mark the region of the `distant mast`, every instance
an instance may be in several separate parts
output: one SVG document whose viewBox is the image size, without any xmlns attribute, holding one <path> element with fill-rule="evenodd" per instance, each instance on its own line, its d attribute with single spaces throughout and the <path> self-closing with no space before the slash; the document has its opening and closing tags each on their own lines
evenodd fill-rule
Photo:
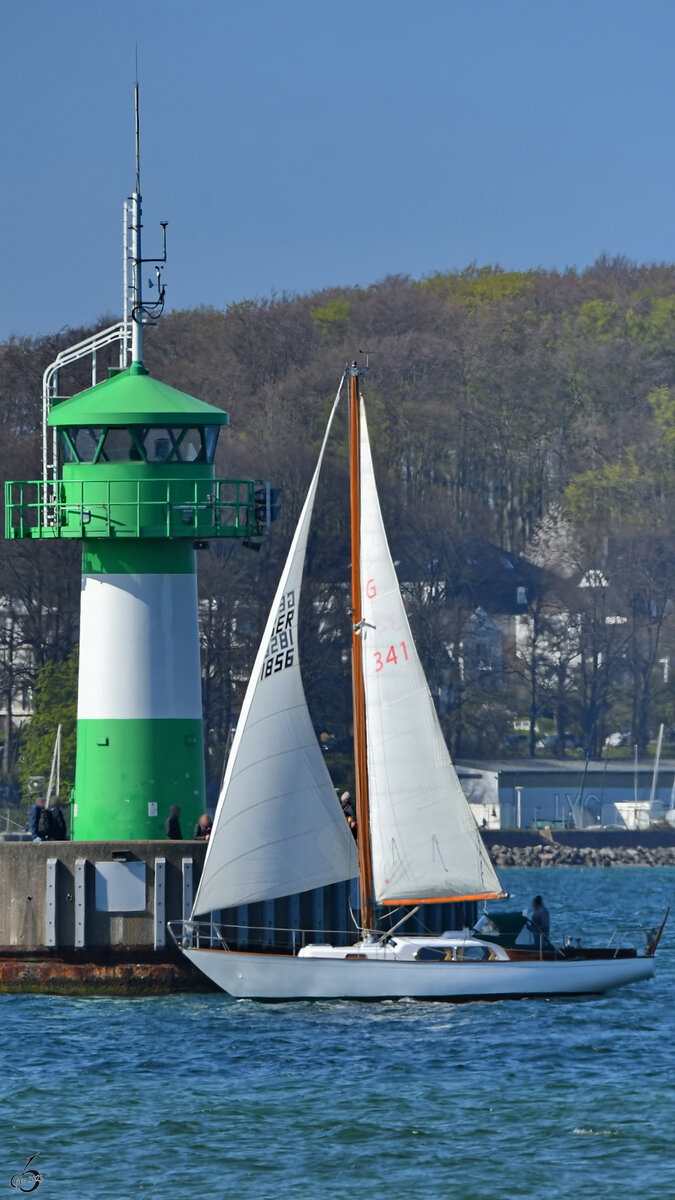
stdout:
<svg viewBox="0 0 675 1200">
<path fill-rule="evenodd" d="M 364 373 L 355 360 L 346 370 L 349 381 L 349 446 L 350 480 L 351 578 L 353 689 L 355 773 L 361 903 L 361 926 L 364 931 L 372 930 L 376 926 L 370 833 L 364 680 L 362 663 L 363 655 L 363 624 L 361 574 L 360 405 L 359 376 Z"/>
</svg>

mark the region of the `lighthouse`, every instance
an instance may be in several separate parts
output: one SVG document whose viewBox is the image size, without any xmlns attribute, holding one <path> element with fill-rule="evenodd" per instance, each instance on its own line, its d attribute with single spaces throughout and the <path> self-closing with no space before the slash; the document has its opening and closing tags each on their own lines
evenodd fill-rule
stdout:
<svg viewBox="0 0 675 1200">
<path fill-rule="evenodd" d="M 125 209 L 130 242 L 125 258 L 131 265 L 129 320 L 120 324 L 121 361 L 127 356 L 129 340 L 131 361 L 111 370 L 109 378 L 70 398 L 50 398 L 44 423 L 58 453 L 41 481 L 6 483 L 6 535 L 13 538 L 76 539 L 83 543 L 75 789 L 72 808 L 72 836 L 77 840 L 129 840 L 163 837 L 171 805 L 180 806 L 183 832 L 188 834 L 205 808 L 204 741 L 202 719 L 196 552 L 210 538 L 258 538 L 274 513 L 269 486 L 259 481 L 215 478 L 214 458 L 220 429 L 229 422 L 225 412 L 150 376 L 143 362 L 143 333 L 163 305 L 162 265 L 167 255 L 151 260 L 142 258 L 138 94 L 136 90 L 136 188 Z M 158 300 L 144 304 L 141 282 L 143 263 L 156 263 Z"/>
</svg>

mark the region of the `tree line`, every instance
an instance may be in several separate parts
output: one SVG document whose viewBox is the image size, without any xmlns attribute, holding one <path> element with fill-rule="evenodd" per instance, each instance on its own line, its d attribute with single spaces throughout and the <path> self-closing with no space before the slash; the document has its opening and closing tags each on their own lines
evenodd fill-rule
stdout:
<svg viewBox="0 0 675 1200">
<path fill-rule="evenodd" d="M 397 276 L 364 288 L 334 288 L 311 295 L 246 300 L 226 308 L 174 311 L 146 336 L 146 364 L 157 377 L 231 413 L 220 439 L 216 470 L 219 477 L 268 479 L 283 490 L 283 512 L 256 555 L 234 542 L 211 543 L 199 556 L 204 706 L 210 781 L 217 781 L 269 603 L 315 462 L 328 410 L 346 361 L 369 359 L 364 385 L 377 479 L 394 558 L 401 563 L 412 622 L 435 696 L 443 696 L 442 720 L 454 754 L 500 757 L 514 751 L 514 719 L 530 721 L 523 750 L 534 754 L 542 727 L 553 730 L 558 754 L 574 745 L 597 757 L 609 732 L 623 727 L 643 751 L 660 720 L 675 721 L 672 675 L 674 571 L 672 516 L 675 445 L 675 267 L 602 258 L 587 270 L 506 272 L 493 265 L 439 273 L 419 281 Z M 308 696 L 318 730 L 341 738 L 349 735 L 348 615 L 346 609 L 346 459 L 339 421 L 317 500 L 315 528 L 309 546 L 303 659 Z M 78 641 L 79 552 L 71 543 L 6 542 L 0 573 L 3 613 L 0 681 L 5 707 L 19 687 L 34 688 L 41 669 L 70 660 Z M 105 317 L 95 327 L 42 337 L 15 337 L 0 346 L 0 407 L 5 435 L 0 452 L 4 479 L 37 478 L 40 472 L 41 373 L 59 351 L 111 320 Z M 524 607 L 516 614 L 520 640 L 505 639 L 501 676 L 467 672 L 459 648 L 477 599 L 471 547 L 476 542 L 499 548 L 530 570 Z M 16 730 L 6 721 L 2 775 L 12 779 L 20 752 Z M 88 366 L 80 364 L 61 380 L 61 391 L 69 395 L 89 385 Z"/>
</svg>

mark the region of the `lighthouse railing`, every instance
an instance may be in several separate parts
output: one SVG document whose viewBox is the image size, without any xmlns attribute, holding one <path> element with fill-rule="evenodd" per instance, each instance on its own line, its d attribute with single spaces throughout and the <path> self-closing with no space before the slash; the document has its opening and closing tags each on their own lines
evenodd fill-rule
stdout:
<svg viewBox="0 0 675 1200">
<path fill-rule="evenodd" d="M 5 534 L 7 538 L 51 538 L 226 537 L 259 536 L 264 523 L 259 510 L 256 481 L 232 479 L 182 480 L 175 476 L 129 480 L 64 480 L 45 498 L 43 481 L 8 481 L 5 485 Z"/>
</svg>

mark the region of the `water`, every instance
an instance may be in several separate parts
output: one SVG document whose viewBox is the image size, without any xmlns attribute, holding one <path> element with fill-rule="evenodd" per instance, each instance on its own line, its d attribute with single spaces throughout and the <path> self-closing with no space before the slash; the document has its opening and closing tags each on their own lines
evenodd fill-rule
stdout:
<svg viewBox="0 0 675 1200">
<path fill-rule="evenodd" d="M 663 938 L 655 980 L 598 999 L 454 1005 L 312 1003 L 264 1005 L 214 995 L 135 1000 L 0 996 L 0 1041 L 4 1068 L 0 1081 L 0 1195 L 19 1196 L 8 1183 L 36 1150 L 43 1180 L 34 1194 L 41 1200 L 94 1200 L 149 1195 L 247 1200 L 429 1200 L 438 1196 L 456 1200 L 598 1200 L 659 1200 L 675 1192 L 675 1163 L 671 1135 L 675 1030 L 675 919 Z M 499 874 L 520 909 L 540 890 L 546 898 L 555 935 L 637 919 L 653 925 L 669 901 L 675 909 L 675 869 L 504 870 Z"/>
</svg>

